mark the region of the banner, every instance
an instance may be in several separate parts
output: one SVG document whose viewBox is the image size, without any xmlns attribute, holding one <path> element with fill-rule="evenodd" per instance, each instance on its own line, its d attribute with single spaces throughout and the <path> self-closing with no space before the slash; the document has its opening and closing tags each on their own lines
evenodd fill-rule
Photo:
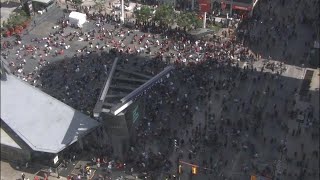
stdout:
<svg viewBox="0 0 320 180">
<path fill-rule="evenodd" d="M 211 1 L 209 0 L 198 0 L 199 5 L 199 9 L 201 13 L 208 12 L 212 11 L 211 10 Z"/>
<path fill-rule="evenodd" d="M 249 6 L 247 7 L 245 7 L 241 6 L 233 5 L 233 7 L 231 8 L 241 10 L 249 11 L 253 8 Z"/>
</svg>

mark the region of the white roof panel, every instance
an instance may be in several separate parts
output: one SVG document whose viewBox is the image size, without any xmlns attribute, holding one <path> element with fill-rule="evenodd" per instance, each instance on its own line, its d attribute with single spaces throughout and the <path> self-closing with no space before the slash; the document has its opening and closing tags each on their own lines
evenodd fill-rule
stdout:
<svg viewBox="0 0 320 180">
<path fill-rule="evenodd" d="M 57 153 L 78 139 L 79 134 L 83 134 L 94 127 L 98 126 L 98 122 L 54 98 L 12 75 L 8 75 L 6 81 L 1 81 L 1 119 L 23 140 L 35 151 L 39 151 L 53 153 Z"/>
<path fill-rule="evenodd" d="M 1 144 L 8 145 L 6 146 L 14 147 L 18 149 L 22 149 L 7 133 L 1 128 L 0 127 L 1 133 Z"/>
</svg>

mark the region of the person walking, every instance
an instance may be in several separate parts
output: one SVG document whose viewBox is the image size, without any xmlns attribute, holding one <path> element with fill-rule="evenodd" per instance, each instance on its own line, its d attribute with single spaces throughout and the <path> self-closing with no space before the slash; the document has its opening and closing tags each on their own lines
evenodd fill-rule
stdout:
<svg viewBox="0 0 320 180">
<path fill-rule="evenodd" d="M 24 180 L 25 180 L 25 174 L 23 172 L 21 175 L 21 179 Z"/>
</svg>

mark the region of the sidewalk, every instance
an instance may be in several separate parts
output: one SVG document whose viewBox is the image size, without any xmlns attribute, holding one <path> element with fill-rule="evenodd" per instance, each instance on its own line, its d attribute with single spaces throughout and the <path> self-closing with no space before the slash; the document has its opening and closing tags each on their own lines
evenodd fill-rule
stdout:
<svg viewBox="0 0 320 180">
<path fill-rule="evenodd" d="M 1 180 L 16 180 L 21 179 L 21 173 L 24 173 L 26 178 L 30 178 L 28 179 L 33 180 L 36 175 L 34 174 L 29 173 L 17 170 L 11 167 L 9 163 L 1 161 Z M 51 180 L 66 180 L 66 178 L 62 177 L 58 178 L 55 176 L 50 175 L 49 178 Z"/>
<path fill-rule="evenodd" d="M 3 21 L 7 21 L 7 20 L 12 12 L 19 6 L 19 3 L 11 2 L 7 3 L 3 3 L 1 9 L 1 16 L 0 21 L 2 26 Z"/>
</svg>

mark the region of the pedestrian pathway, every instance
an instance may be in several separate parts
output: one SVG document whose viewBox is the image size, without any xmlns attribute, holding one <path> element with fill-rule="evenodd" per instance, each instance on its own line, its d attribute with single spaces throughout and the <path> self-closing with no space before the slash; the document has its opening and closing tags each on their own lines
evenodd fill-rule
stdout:
<svg viewBox="0 0 320 180">
<path fill-rule="evenodd" d="M 29 173 L 22 170 L 19 170 L 12 167 L 9 163 L 2 161 L 1 162 L 1 180 L 12 180 L 21 179 L 21 174 L 23 173 L 25 174 L 25 178 L 30 178 L 28 179 L 33 180 L 36 175 L 38 172 L 38 171 L 35 173 Z M 67 180 L 65 179 L 67 178 L 63 177 L 58 178 L 57 175 L 52 173 L 49 177 L 50 180 Z"/>
<path fill-rule="evenodd" d="M 78 109 L 91 111 L 92 102 L 99 93 L 99 85 L 106 76 L 104 72 L 116 55 L 121 59 L 139 59 L 139 66 L 149 70 L 155 67 L 151 72 L 156 72 L 163 67 L 157 63 L 169 56 L 171 62 L 177 63 L 176 70 L 167 78 L 145 92 L 147 101 L 145 119 L 141 121 L 141 126 L 137 126 L 138 141 L 131 144 L 137 149 L 130 157 L 133 167 L 144 172 L 152 164 L 162 172 L 160 176 L 165 177 L 167 173 L 176 174 L 178 155 L 184 161 L 196 164 L 202 167 L 207 166 L 210 170 L 214 169 L 215 173 L 206 174 L 201 170 L 198 176 L 191 177 L 194 179 L 213 178 L 221 179 L 226 176 L 236 179 L 254 172 L 262 172 L 271 168 L 275 160 L 281 159 L 281 171 L 290 166 L 290 172 L 299 172 L 299 167 L 295 166 L 298 159 L 294 159 L 293 165 L 284 166 L 293 155 L 293 151 L 297 150 L 298 158 L 306 152 L 312 168 L 317 169 L 318 165 L 310 155 L 317 145 L 316 141 L 308 144 L 308 152 L 300 150 L 300 144 L 309 139 L 312 132 L 317 132 L 313 127 L 297 124 L 296 117 L 289 117 L 290 112 L 299 113 L 303 117 L 308 115 L 305 108 L 313 105 L 315 110 L 318 106 L 306 102 L 302 104 L 295 97 L 294 88 L 298 91 L 305 71 L 305 68 L 283 64 L 278 61 L 252 58 L 250 50 L 245 47 L 242 42 L 233 42 L 229 39 L 223 37 L 201 40 L 195 42 L 180 41 L 177 34 L 182 34 L 181 38 L 187 38 L 182 32 L 156 31 L 161 27 L 150 27 L 152 34 L 126 29 L 115 28 L 113 23 L 110 23 L 110 16 L 102 18 L 105 23 L 102 30 L 96 26 L 97 21 L 92 21 L 86 24 L 93 26 L 83 31 L 88 34 L 92 34 L 92 40 L 81 42 L 85 48 L 74 46 L 77 42 L 77 38 L 86 38 L 70 26 L 64 29 L 66 33 L 53 35 L 60 44 L 61 38 L 66 39 L 65 43 L 73 47 L 63 52 L 77 56 L 58 64 L 51 63 L 54 58 L 48 56 L 44 57 L 50 64 L 42 69 L 39 77 L 43 90 L 52 95 Z M 113 134 L 112 141 L 117 145 L 124 140 L 121 125 L 108 121 L 108 133 Z M 301 136 L 288 138 L 287 155 L 283 151 L 281 141 L 287 136 L 288 132 L 303 132 Z M 95 55 L 101 46 L 115 47 L 115 51 L 121 50 L 122 54 L 113 54 L 101 51 L 106 54 L 102 56 Z M 194 51 L 208 55 L 199 57 L 193 66 L 183 62 Z M 150 57 L 138 49 L 142 46 L 149 46 L 156 56 Z M 132 75 L 147 79 L 151 78 L 131 73 L 131 65 L 127 65 L 121 69 Z M 123 146 L 115 146 L 113 155 L 123 153 Z M 185 175 L 181 179 L 189 179 L 190 166 L 185 168 Z M 182 46 L 184 51 L 172 51 L 173 47 Z M 162 33 L 169 37 L 170 42 L 155 33 Z M 55 49 L 54 40 L 48 44 L 53 48 L 52 53 Z M 145 57 L 151 66 L 145 66 L 143 59 Z M 228 52 L 234 52 L 238 58 L 231 57 Z M 113 176 L 123 173 L 114 171 Z M 44 42 L 40 40 L 37 44 L 42 46 Z M 126 44 L 125 48 L 118 46 L 122 43 Z M 246 170 L 242 175 L 235 173 Z M 148 152 L 149 146 L 158 146 L 150 148 L 152 152 Z M 207 119 L 214 116 L 209 124 Z M 37 72 L 31 75 L 38 78 Z M 65 37 L 69 34 L 76 38 Z M 156 157 L 151 162 L 150 156 Z M 304 179 L 314 178 L 310 175 Z M 50 52 L 47 48 L 40 49 Z M 47 23 L 41 25 L 50 27 Z M 282 179 L 292 179 L 290 176 Z M 40 25 L 38 29 L 44 31 Z M 87 44 L 91 41 L 91 47 Z M 286 158 L 280 158 L 284 154 Z"/>
</svg>

